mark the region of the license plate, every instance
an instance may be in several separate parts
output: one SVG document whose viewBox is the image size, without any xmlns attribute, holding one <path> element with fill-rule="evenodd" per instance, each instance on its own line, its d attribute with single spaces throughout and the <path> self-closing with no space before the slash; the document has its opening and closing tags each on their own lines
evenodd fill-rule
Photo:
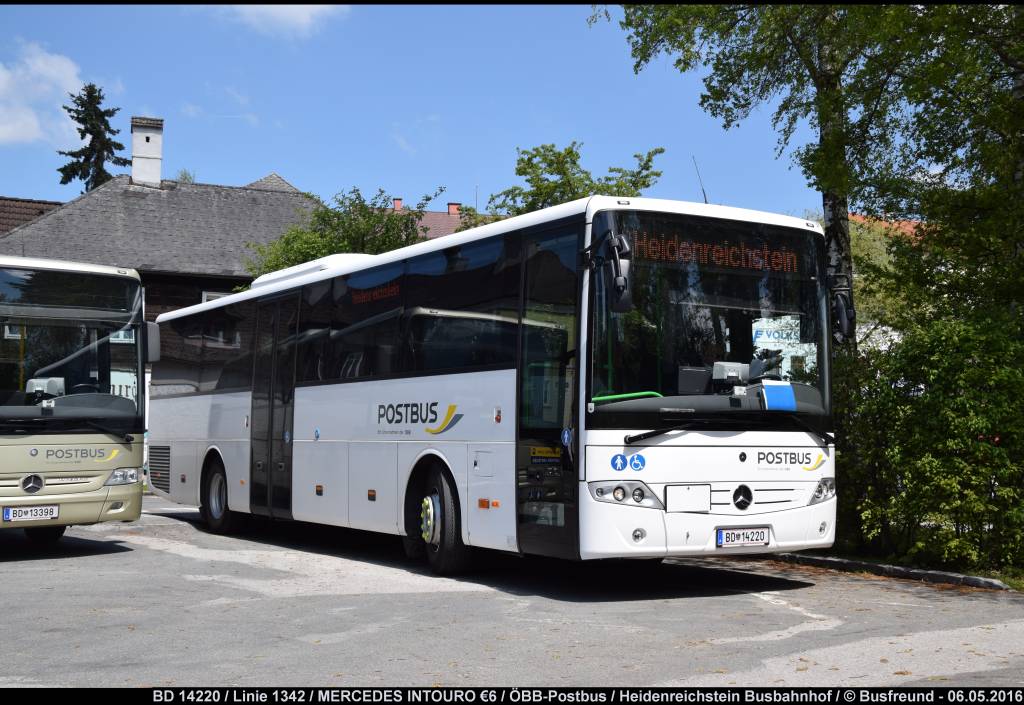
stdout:
<svg viewBox="0 0 1024 705">
<path fill-rule="evenodd" d="M 718 529 L 716 543 L 718 547 L 752 546 L 769 545 L 769 527 L 747 527 L 749 528 L 725 529 Z"/>
<path fill-rule="evenodd" d="M 3 521 L 7 522 L 30 521 L 41 521 L 50 520 L 58 518 L 59 509 L 59 505 L 44 505 L 42 506 L 10 507 L 3 507 Z"/>
</svg>

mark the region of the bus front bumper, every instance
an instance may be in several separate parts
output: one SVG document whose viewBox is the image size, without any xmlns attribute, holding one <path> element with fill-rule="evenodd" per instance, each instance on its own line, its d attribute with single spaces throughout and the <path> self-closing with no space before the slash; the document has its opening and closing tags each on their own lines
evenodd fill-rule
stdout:
<svg viewBox="0 0 1024 705">
<path fill-rule="evenodd" d="M 142 504 L 142 482 L 123 485 L 105 486 L 98 490 L 86 493 L 25 496 L 17 497 L 0 497 L 0 508 L 15 508 L 39 506 L 58 506 L 58 517 L 50 520 L 18 521 L 5 521 L 1 519 L 6 513 L 0 514 L 0 529 L 16 529 L 51 526 L 90 524 L 108 521 L 133 521 L 140 518 Z"/>
<path fill-rule="evenodd" d="M 813 505 L 743 516 L 703 513 L 675 512 L 595 501 L 587 495 L 582 495 L 580 505 L 580 555 L 582 559 L 621 558 L 646 558 L 694 556 L 722 556 L 742 554 L 774 553 L 830 547 L 835 539 L 835 498 Z M 741 529 L 756 527 L 768 527 L 768 545 L 718 547 L 718 529 Z"/>
</svg>

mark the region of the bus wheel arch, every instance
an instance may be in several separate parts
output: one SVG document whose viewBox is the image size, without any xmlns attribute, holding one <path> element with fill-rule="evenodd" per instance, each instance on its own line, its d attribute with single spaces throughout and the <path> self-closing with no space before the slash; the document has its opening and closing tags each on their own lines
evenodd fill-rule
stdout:
<svg viewBox="0 0 1024 705">
<path fill-rule="evenodd" d="M 239 515 L 229 509 L 227 475 L 223 457 L 217 448 L 209 448 L 203 462 L 200 480 L 199 507 L 201 516 L 208 529 L 214 533 L 225 534 L 234 530 L 239 522 Z"/>
<path fill-rule="evenodd" d="M 437 574 L 451 574 L 465 569 L 469 560 L 470 548 L 463 543 L 461 535 L 462 516 L 461 504 L 453 474 L 447 462 L 439 454 L 427 453 L 417 460 L 410 475 L 406 488 L 403 513 L 405 534 L 403 544 L 407 555 L 412 558 L 426 557 L 432 568 Z"/>
</svg>

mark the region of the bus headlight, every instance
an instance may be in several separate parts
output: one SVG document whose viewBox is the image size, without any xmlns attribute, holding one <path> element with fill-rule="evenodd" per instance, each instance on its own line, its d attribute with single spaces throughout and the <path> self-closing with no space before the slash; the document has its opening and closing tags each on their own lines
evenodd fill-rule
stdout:
<svg viewBox="0 0 1024 705">
<path fill-rule="evenodd" d="M 589 483 L 588 485 L 591 496 L 598 501 L 628 506 L 660 509 L 664 509 L 664 505 L 650 489 L 643 482 L 615 480 Z"/>
<path fill-rule="evenodd" d="M 125 468 L 112 471 L 108 479 L 105 483 L 106 486 L 123 485 L 135 483 L 139 481 L 139 468 Z"/>
<path fill-rule="evenodd" d="M 835 479 L 831 477 L 827 477 L 821 479 L 816 487 L 808 505 L 812 505 L 823 502 L 835 497 L 836 491 Z"/>
</svg>

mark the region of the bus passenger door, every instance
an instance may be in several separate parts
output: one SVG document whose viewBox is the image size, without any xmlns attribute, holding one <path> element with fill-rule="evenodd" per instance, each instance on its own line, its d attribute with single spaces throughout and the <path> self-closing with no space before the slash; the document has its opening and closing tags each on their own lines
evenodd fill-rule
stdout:
<svg viewBox="0 0 1024 705">
<path fill-rule="evenodd" d="M 287 519 L 291 519 L 293 406 L 295 382 L 295 357 L 299 300 L 298 294 L 258 303 L 251 419 L 250 509 L 254 514 Z"/>
<path fill-rule="evenodd" d="M 572 452 L 574 420 L 577 359 L 577 311 L 579 284 L 577 265 L 583 228 L 582 223 L 524 237 L 524 278 L 518 392 L 518 437 L 516 450 L 518 539 L 520 552 L 576 559 L 579 555 L 578 532 L 577 472 Z M 563 445 L 563 436 L 568 436 L 570 445 Z"/>
</svg>

